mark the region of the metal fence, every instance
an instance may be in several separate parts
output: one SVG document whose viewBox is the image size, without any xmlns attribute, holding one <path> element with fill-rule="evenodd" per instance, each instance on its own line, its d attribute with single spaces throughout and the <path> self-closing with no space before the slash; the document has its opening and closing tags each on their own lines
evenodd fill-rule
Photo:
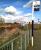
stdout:
<svg viewBox="0 0 41 50">
<path fill-rule="evenodd" d="M 29 30 L 27 31 L 23 34 L 20 35 L 19 36 L 4 44 L 2 46 L 0 46 L 0 50 L 27 50 L 27 48 L 29 44 L 29 33 L 30 31 Z M 31 36 L 31 35 L 30 35 Z M 30 38 L 31 38 L 31 37 Z"/>
</svg>

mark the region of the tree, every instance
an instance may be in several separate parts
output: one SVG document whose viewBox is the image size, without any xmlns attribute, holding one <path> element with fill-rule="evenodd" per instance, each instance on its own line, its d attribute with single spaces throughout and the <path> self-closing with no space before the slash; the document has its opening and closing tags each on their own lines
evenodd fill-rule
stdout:
<svg viewBox="0 0 41 50">
<path fill-rule="evenodd" d="M 5 23 L 4 17 L 3 19 L 0 15 L 0 23 Z"/>
</svg>

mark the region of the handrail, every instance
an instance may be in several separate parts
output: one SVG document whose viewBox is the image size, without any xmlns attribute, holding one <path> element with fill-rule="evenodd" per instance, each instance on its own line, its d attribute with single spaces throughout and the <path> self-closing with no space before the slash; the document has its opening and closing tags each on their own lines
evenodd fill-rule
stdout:
<svg viewBox="0 0 41 50">
<path fill-rule="evenodd" d="M 21 37 L 21 35 L 19 35 L 19 36 L 6 43 L 1 46 L 0 47 L 1 48 L 7 45 L 12 42 L 19 37 Z"/>
</svg>

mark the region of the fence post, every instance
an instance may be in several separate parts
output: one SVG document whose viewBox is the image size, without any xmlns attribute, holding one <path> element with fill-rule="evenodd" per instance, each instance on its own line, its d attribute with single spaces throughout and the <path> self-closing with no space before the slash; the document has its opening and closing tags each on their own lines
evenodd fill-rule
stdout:
<svg viewBox="0 0 41 50">
<path fill-rule="evenodd" d="M 26 50 L 26 32 L 25 34 L 25 50 Z"/>
<path fill-rule="evenodd" d="M 8 44 L 7 46 L 7 50 L 8 50 Z"/>
<path fill-rule="evenodd" d="M 21 50 L 22 50 L 22 34 L 21 36 Z"/>
<path fill-rule="evenodd" d="M 13 42 L 11 42 L 11 50 L 13 50 Z"/>
<path fill-rule="evenodd" d="M 3 50 L 3 48 L 1 49 Z"/>
<path fill-rule="evenodd" d="M 31 26 L 30 21 L 28 27 L 29 25 L 29 45 L 31 45 L 31 34 L 30 30 Z"/>
</svg>

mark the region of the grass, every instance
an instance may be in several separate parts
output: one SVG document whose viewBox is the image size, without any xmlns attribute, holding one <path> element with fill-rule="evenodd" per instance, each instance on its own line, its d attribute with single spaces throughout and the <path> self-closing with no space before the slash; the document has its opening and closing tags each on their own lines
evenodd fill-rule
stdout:
<svg viewBox="0 0 41 50">
<path fill-rule="evenodd" d="M 34 50 L 36 46 L 38 46 L 38 43 L 37 40 L 39 40 L 39 42 L 41 42 L 41 39 L 40 38 L 41 38 L 41 24 L 34 24 L 34 31 L 36 31 L 34 32 Z M 23 27 L 23 26 L 22 27 L 19 27 L 20 30 L 21 30 L 21 34 L 24 31 L 24 32 L 30 29 L 32 29 L 32 25 L 31 24 L 30 25 L 27 25 Z M 8 41 L 11 40 L 14 37 L 12 36 Z M 17 39 L 17 41 L 15 40 L 16 43 L 19 39 Z M 36 43 L 35 43 L 35 40 L 36 40 Z M 24 46 L 24 43 L 23 43 L 23 46 Z M 39 43 L 40 45 L 41 43 Z M 24 39 L 23 42 L 24 42 Z M 19 32 L 20 33 L 20 31 Z M 39 30 L 40 30 L 40 31 Z M 18 35 L 17 36 L 18 36 Z M 23 37 L 24 38 L 24 37 Z M 40 40 L 39 39 L 40 39 Z M 20 41 L 19 42 L 20 42 Z M 37 44 L 37 45 L 36 45 Z M 15 45 L 16 46 L 16 45 Z M 41 45 L 40 46 L 41 46 Z"/>
</svg>

